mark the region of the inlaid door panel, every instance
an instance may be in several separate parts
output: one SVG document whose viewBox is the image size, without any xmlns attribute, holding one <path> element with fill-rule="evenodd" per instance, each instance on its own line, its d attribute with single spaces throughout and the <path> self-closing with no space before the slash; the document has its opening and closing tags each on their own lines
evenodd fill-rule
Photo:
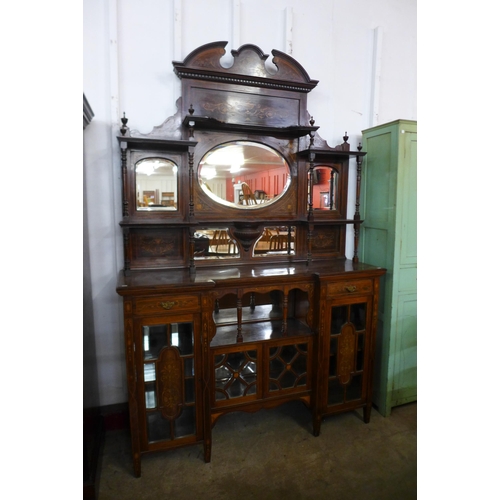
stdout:
<svg viewBox="0 0 500 500">
<path fill-rule="evenodd" d="M 198 407 L 201 400 L 200 389 L 196 384 L 197 370 L 195 359 L 195 353 L 198 348 L 194 333 L 199 330 L 199 321 L 197 315 L 178 315 L 180 316 L 147 318 L 141 321 L 137 330 L 139 334 L 139 348 L 136 353 L 138 370 L 138 400 L 144 410 L 140 412 L 143 432 L 142 436 L 143 448 L 148 449 L 162 448 L 169 442 L 197 440 L 201 431 L 200 418 Z"/>
</svg>

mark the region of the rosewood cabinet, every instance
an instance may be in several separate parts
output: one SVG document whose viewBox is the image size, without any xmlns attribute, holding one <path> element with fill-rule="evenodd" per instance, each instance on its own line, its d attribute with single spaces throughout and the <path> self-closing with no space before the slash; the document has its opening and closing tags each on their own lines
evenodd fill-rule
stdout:
<svg viewBox="0 0 500 500">
<path fill-rule="evenodd" d="M 234 63 L 230 69 L 220 66 L 226 42 L 215 42 L 196 49 L 182 62 L 173 62 L 175 74 L 183 81 L 177 113 L 147 135 L 131 131 L 124 114 L 119 140 L 122 164 L 124 268 L 119 277 L 117 291 L 123 298 L 129 404 L 135 476 L 140 476 L 142 453 L 202 443 L 206 462 L 211 461 L 212 429 L 219 418 L 232 411 L 253 411 L 276 406 L 291 400 L 300 400 L 311 410 L 311 431 L 318 436 L 324 416 L 363 407 L 365 423 L 370 417 L 379 281 L 385 269 L 360 263 L 357 251 L 361 221 L 359 207 L 363 151 L 350 149 L 347 134 L 340 145 L 332 148 L 318 135 L 318 128 L 307 110 L 307 95 L 317 84 L 297 61 L 278 51 L 273 51 L 274 73 L 264 65 L 268 56 L 252 44 L 233 51 Z M 348 162 L 357 162 L 356 207 L 354 218 L 347 218 Z M 354 255 L 346 259 L 346 226 L 354 226 Z"/>
</svg>

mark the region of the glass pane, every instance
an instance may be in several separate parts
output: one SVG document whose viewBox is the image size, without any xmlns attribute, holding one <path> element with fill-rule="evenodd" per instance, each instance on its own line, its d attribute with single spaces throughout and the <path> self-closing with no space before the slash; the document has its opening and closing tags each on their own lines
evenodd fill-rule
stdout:
<svg viewBox="0 0 500 500">
<path fill-rule="evenodd" d="M 331 334 L 340 334 L 342 327 L 347 321 L 347 317 L 348 307 L 346 306 L 342 306 L 338 307 L 332 307 L 331 312 Z"/>
<path fill-rule="evenodd" d="M 148 438 L 150 442 L 155 441 L 172 439 L 171 438 L 170 422 L 162 418 L 161 414 L 158 410 L 158 412 L 147 412 L 148 434 Z"/>
<path fill-rule="evenodd" d="M 287 370 L 283 374 L 280 379 L 281 386 L 283 389 L 290 388 L 294 387 L 296 381 L 296 377 L 292 372 Z"/>
<path fill-rule="evenodd" d="M 156 391 L 155 384 L 153 383 L 146 383 L 145 386 L 145 401 L 146 407 L 147 409 L 151 409 L 156 407 Z"/>
<path fill-rule="evenodd" d="M 223 356 L 216 356 L 215 373 L 215 383 L 216 391 L 215 396 L 216 400 L 221 400 L 240 397 L 256 393 L 257 368 L 256 363 L 256 351 L 250 351 L 246 352 L 241 352 L 229 353 Z"/>
<path fill-rule="evenodd" d="M 333 405 L 343 403 L 344 399 L 344 387 L 339 383 L 337 379 L 330 379 L 328 383 L 328 405 Z"/>
<path fill-rule="evenodd" d="M 193 354 L 193 323 L 176 323 L 171 325 L 172 331 L 172 346 L 177 346 L 179 350 L 181 356 L 188 356 Z"/>
<path fill-rule="evenodd" d="M 364 334 L 358 334 L 358 344 L 357 351 L 356 370 L 358 371 L 363 370 L 364 366 L 364 338 L 365 338 Z"/>
<path fill-rule="evenodd" d="M 361 331 L 366 329 L 366 303 L 362 303 L 360 304 L 355 304 L 351 305 L 350 321 L 354 324 L 357 331 Z"/>
<path fill-rule="evenodd" d="M 329 370 L 329 375 L 332 376 L 336 376 L 336 371 L 337 365 L 336 367 L 337 359 L 337 344 L 338 338 L 333 336 L 330 340 L 330 349 Z"/>
<path fill-rule="evenodd" d="M 193 403 L 195 400 L 195 388 L 194 379 L 192 378 L 187 378 L 189 379 L 185 379 L 185 403 Z"/>
<path fill-rule="evenodd" d="M 301 375 L 306 373 L 307 369 L 307 359 L 306 354 L 302 354 L 298 355 L 292 363 L 291 366 L 293 370 L 297 375 Z"/>
<path fill-rule="evenodd" d="M 155 381 L 156 379 L 156 371 L 155 364 L 153 363 L 145 363 L 144 366 L 144 381 L 147 382 Z"/>
<path fill-rule="evenodd" d="M 302 344 L 298 345 L 289 345 L 270 349 L 270 353 L 269 374 L 270 379 L 269 384 L 269 390 L 272 391 L 306 385 L 307 381 L 307 344 Z"/>
<path fill-rule="evenodd" d="M 255 377 L 256 375 L 256 363 L 254 362 L 248 361 L 243 368 L 240 373 L 240 376 L 247 380 L 251 380 L 250 379 Z"/>
<path fill-rule="evenodd" d="M 243 384 L 241 380 L 237 379 L 233 381 L 232 382 L 228 388 L 227 392 L 228 392 L 230 398 L 233 398 L 242 397 L 247 386 Z"/>
<path fill-rule="evenodd" d="M 232 371 L 228 369 L 224 364 L 223 366 L 217 367 L 215 370 L 215 376 L 216 386 L 222 388 L 223 388 L 232 375 Z"/>
<path fill-rule="evenodd" d="M 246 141 L 237 141 L 218 146 L 207 153 L 200 162 L 198 173 L 198 179 L 201 187 L 208 196 L 218 203 L 235 208 L 247 210 L 257 209 L 265 205 L 271 204 L 281 198 L 288 188 L 291 180 L 290 171 L 288 164 L 281 154 L 269 147 L 259 143 Z"/>
<path fill-rule="evenodd" d="M 178 206 L 177 193 L 177 176 L 178 168 L 176 164 L 171 161 L 164 158 L 147 158 L 137 162 L 135 166 L 136 180 L 136 207 L 138 211 L 176 211 Z"/>
<path fill-rule="evenodd" d="M 346 389 L 346 400 L 361 399 L 362 393 L 362 380 L 363 374 L 354 375 Z"/>
<path fill-rule="evenodd" d="M 184 361 L 184 375 L 185 377 L 194 376 L 194 359 L 192 358 L 185 358 Z"/>
<path fill-rule="evenodd" d="M 279 358 L 275 358 L 270 361 L 270 377 L 276 380 L 283 371 L 285 369 L 285 365 L 283 363 Z"/>
<path fill-rule="evenodd" d="M 283 346 L 281 349 L 280 358 L 286 363 L 290 363 L 296 354 L 296 350 L 295 346 Z"/>
<path fill-rule="evenodd" d="M 237 353 L 231 353 L 228 355 L 227 362 L 226 362 L 228 366 L 234 370 L 238 370 L 240 366 L 245 359 L 244 353 L 239 352 Z"/>
<path fill-rule="evenodd" d="M 178 418 L 174 422 L 174 438 L 178 438 L 196 434 L 195 415 L 195 406 L 184 407 Z"/>
<path fill-rule="evenodd" d="M 153 358 L 157 358 L 161 349 L 167 345 L 167 325 L 156 325 L 152 326 L 143 326 L 143 338 L 144 358 L 147 359 Z"/>
</svg>

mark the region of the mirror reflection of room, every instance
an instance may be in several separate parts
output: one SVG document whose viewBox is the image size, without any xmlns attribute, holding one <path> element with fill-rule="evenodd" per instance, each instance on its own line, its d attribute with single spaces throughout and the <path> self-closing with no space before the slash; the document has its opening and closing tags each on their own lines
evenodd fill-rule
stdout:
<svg viewBox="0 0 500 500">
<path fill-rule="evenodd" d="M 177 210 L 178 203 L 177 196 L 177 176 L 178 168 L 176 164 L 168 159 L 160 158 L 147 158 L 137 162 L 135 166 L 136 180 L 136 198 L 137 210 L 142 211 L 173 211 Z"/>
<path fill-rule="evenodd" d="M 230 258 L 239 258 L 239 248 L 236 242 L 229 234 L 228 228 L 205 228 L 197 231 L 194 235 L 195 245 L 194 258 L 198 259 L 202 258 L 207 259 Z"/>
<path fill-rule="evenodd" d="M 314 210 L 337 210 L 337 199 L 338 173 L 334 169 L 326 166 L 317 166 L 312 171 L 312 185 L 313 189 L 312 198 L 312 203 Z"/>
<path fill-rule="evenodd" d="M 262 257 L 274 255 L 295 255 L 295 226 L 276 226 L 274 227 L 265 227 L 262 236 L 256 241 L 252 255 Z"/>
<path fill-rule="evenodd" d="M 259 143 L 240 141 L 236 141 L 215 148 L 207 153 L 201 160 L 199 170 L 199 181 L 202 188 L 212 199 L 224 205 L 240 208 L 254 208 L 277 201 L 286 191 L 290 183 L 290 172 L 288 164 L 282 156 L 271 148 Z"/>
</svg>

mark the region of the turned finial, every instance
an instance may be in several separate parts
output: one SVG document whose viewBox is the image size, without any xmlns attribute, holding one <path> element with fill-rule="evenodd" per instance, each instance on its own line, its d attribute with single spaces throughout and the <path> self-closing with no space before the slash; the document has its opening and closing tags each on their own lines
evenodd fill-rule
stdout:
<svg viewBox="0 0 500 500">
<path fill-rule="evenodd" d="M 128 118 L 126 118 L 125 113 L 124 111 L 123 115 L 122 119 L 121 117 L 122 126 L 120 129 L 121 133 L 125 136 L 129 130 L 129 129 L 127 126 Z"/>
<path fill-rule="evenodd" d="M 315 134 L 315 131 L 310 131 L 309 134 L 310 135 L 310 139 L 309 148 L 310 148 L 313 146 Z M 309 121 L 311 127 L 314 126 L 315 121 L 312 115 Z"/>
</svg>

